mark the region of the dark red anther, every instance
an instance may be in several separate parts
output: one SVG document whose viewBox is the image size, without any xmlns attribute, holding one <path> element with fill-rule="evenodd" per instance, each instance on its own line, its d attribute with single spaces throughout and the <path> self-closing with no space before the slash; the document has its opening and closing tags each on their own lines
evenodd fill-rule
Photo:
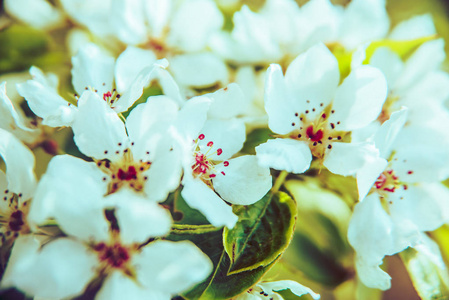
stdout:
<svg viewBox="0 0 449 300">
<path fill-rule="evenodd" d="M 212 147 L 213 146 L 213 142 L 211 141 L 210 140 L 207 144 L 208 147 Z"/>
<path fill-rule="evenodd" d="M 222 152 L 223 152 L 221 148 L 217 149 L 217 154 L 218 156 L 222 154 Z"/>
<path fill-rule="evenodd" d="M 229 162 L 228 161 L 224 161 L 223 164 L 225 167 L 229 166 Z"/>
<path fill-rule="evenodd" d="M 124 180 L 128 181 L 133 179 L 137 179 L 137 172 L 134 166 L 129 166 L 127 172 L 123 171 L 123 169 L 119 169 L 117 175 L 120 180 Z"/>
<path fill-rule="evenodd" d="M 315 142 L 320 141 L 323 137 L 323 132 L 320 128 L 317 132 L 314 132 L 313 125 L 311 125 L 306 129 L 306 133 L 310 140 Z"/>
<path fill-rule="evenodd" d="M 199 140 L 203 140 L 205 137 L 205 135 L 204 134 L 200 134 L 198 137 Z"/>
</svg>

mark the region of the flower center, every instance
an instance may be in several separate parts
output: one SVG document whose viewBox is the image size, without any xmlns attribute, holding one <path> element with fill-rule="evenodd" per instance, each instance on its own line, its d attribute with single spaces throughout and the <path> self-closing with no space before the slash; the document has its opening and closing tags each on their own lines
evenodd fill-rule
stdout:
<svg viewBox="0 0 449 300">
<path fill-rule="evenodd" d="M 212 155 L 220 156 L 223 152 L 221 148 L 218 148 L 215 152 L 213 151 L 214 145 L 213 141 L 209 141 L 203 149 L 200 148 L 199 143 L 201 141 L 205 138 L 204 134 L 200 134 L 198 138 L 193 142 L 195 142 L 193 154 L 193 162 L 191 167 L 194 177 L 198 177 L 205 183 L 210 186 L 212 185 L 211 180 L 215 177 L 217 172 L 215 169 L 216 162 L 212 160 Z M 229 165 L 229 161 L 224 161 L 223 164 L 225 167 Z M 221 175 L 226 175 L 222 170 Z"/>
<path fill-rule="evenodd" d="M 21 194 L 10 193 L 9 190 L 5 190 L 4 193 L 3 201 L 8 202 L 8 206 L 7 206 L 0 211 L 0 234 L 2 243 L 6 242 L 11 243 L 21 234 L 29 232 L 29 227 L 26 220 L 27 215 L 29 210 L 28 206 L 29 202 L 27 201 L 20 203 Z"/>
<path fill-rule="evenodd" d="M 313 156 L 319 159 L 323 159 L 328 149 L 332 149 L 332 143 L 335 141 L 340 141 L 347 136 L 348 132 L 343 131 L 338 129 L 341 121 L 330 122 L 328 117 L 336 112 L 330 105 L 324 108 L 324 104 L 320 103 L 320 110 L 313 107 L 304 111 L 303 113 L 296 112 L 294 115 L 298 122 L 292 122 L 291 125 L 294 129 L 287 135 L 282 137 L 286 137 L 307 142 L 311 151 Z M 311 118 L 312 113 L 315 117 Z"/>
<path fill-rule="evenodd" d="M 111 93 L 111 91 L 107 91 L 107 92 L 103 94 L 103 100 L 107 102 L 111 108 L 113 108 L 113 104 L 121 97 L 121 95 L 117 93 L 116 89 L 113 89 Z"/>
<path fill-rule="evenodd" d="M 129 249 L 123 246 L 119 243 L 115 243 L 111 245 L 108 245 L 102 242 L 94 246 L 94 250 L 98 253 L 99 260 L 104 263 L 113 268 L 120 269 L 130 260 L 130 256 Z"/>
<path fill-rule="evenodd" d="M 97 165 L 104 173 L 108 175 L 107 177 L 103 177 L 103 181 L 108 181 L 109 176 L 108 189 L 108 194 L 112 194 L 121 188 L 127 186 L 138 192 L 144 191 L 145 182 L 148 178 L 146 172 L 151 167 L 151 163 L 149 157 L 150 152 L 148 150 L 146 153 L 148 160 L 135 161 L 129 148 L 127 148 L 122 151 L 116 151 L 116 154 L 124 153 L 122 159 L 117 161 L 112 162 L 106 159 L 105 160 L 97 161 Z M 107 154 L 107 149 L 104 154 Z M 134 146 L 134 143 L 130 144 Z"/>
</svg>

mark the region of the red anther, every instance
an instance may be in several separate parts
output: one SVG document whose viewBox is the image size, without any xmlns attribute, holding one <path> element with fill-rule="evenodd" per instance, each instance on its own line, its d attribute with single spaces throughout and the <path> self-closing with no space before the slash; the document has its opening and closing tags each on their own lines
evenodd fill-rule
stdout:
<svg viewBox="0 0 449 300">
<path fill-rule="evenodd" d="M 391 175 L 393 172 L 393 170 L 389 170 L 389 171 L 386 172 Z"/>
<path fill-rule="evenodd" d="M 127 171 L 126 172 L 122 169 L 120 168 L 117 174 L 117 175 L 120 180 L 124 180 L 128 181 L 133 179 L 137 179 L 137 172 L 134 166 L 129 166 Z"/>
<path fill-rule="evenodd" d="M 324 112 L 322 115 L 323 120 L 324 119 L 326 118 L 326 114 Z"/>
<path fill-rule="evenodd" d="M 320 141 L 323 137 L 323 131 L 321 129 L 316 132 L 314 132 L 313 125 L 311 125 L 306 129 L 306 133 L 310 140 L 314 142 L 316 142 Z"/>
<path fill-rule="evenodd" d="M 103 251 L 101 250 L 105 249 L 106 246 L 105 243 L 102 242 L 100 243 L 96 245 L 95 244 L 94 250 L 97 251 Z"/>
<path fill-rule="evenodd" d="M 108 97 L 109 98 L 112 97 L 112 94 L 109 90 L 108 92 L 103 94 L 103 98 L 106 102 Z"/>
<path fill-rule="evenodd" d="M 394 192 L 395 191 L 395 187 L 389 188 L 386 187 L 382 189 L 388 192 Z"/>
<path fill-rule="evenodd" d="M 387 178 L 386 178 L 385 174 L 382 173 L 378 178 L 375 183 L 376 188 L 378 189 L 382 188 L 382 187 L 385 183 Z"/>
<path fill-rule="evenodd" d="M 409 174 L 409 175 L 414 173 L 412 172 L 414 171 L 409 170 L 411 171 L 408 171 L 407 174 Z"/>
<path fill-rule="evenodd" d="M 225 167 L 229 166 L 229 162 L 228 161 L 224 161 L 223 164 Z"/>
<path fill-rule="evenodd" d="M 223 152 L 221 148 L 217 149 L 217 154 L 218 156 L 222 154 L 222 152 Z"/>
<path fill-rule="evenodd" d="M 198 137 L 199 140 L 203 140 L 205 137 L 205 135 L 204 134 L 200 134 Z"/>
<path fill-rule="evenodd" d="M 207 144 L 208 147 L 212 147 L 213 146 L 213 142 L 211 141 L 210 140 Z"/>
<path fill-rule="evenodd" d="M 226 174 L 222 171 L 221 170 L 221 174 L 225 175 Z"/>
<path fill-rule="evenodd" d="M 406 190 L 408 189 L 408 186 L 407 185 L 403 185 L 403 189 Z"/>
<path fill-rule="evenodd" d="M 210 174 L 209 177 L 212 178 L 216 177 L 216 174 Z"/>
</svg>

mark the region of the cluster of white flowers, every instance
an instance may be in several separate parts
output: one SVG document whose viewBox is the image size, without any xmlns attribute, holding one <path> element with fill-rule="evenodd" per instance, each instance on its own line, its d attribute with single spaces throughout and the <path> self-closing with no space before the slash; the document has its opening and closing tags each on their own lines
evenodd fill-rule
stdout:
<svg viewBox="0 0 449 300">
<path fill-rule="evenodd" d="M 73 24 L 67 35 L 67 47 L 71 55 L 71 79 L 73 95 L 60 95 L 58 77 L 34 66 L 28 71 L 32 78 L 15 86 L 37 118 L 29 119 L 7 95 L 6 82 L 0 83 L 0 154 L 6 166 L 6 172 L 0 171 L 0 230 L 2 249 L 12 249 L 1 282 L 3 288 L 13 287 L 31 296 L 47 299 L 66 299 L 78 296 L 92 288 L 98 290 L 94 299 L 168 299 L 187 292 L 210 277 L 218 267 L 193 241 L 173 241 L 167 238 L 174 226 L 174 209 L 166 202 L 175 194 L 183 198 L 190 208 L 200 212 L 213 227 L 231 230 L 243 222 L 234 207 L 250 207 L 270 193 L 277 193 L 286 178 L 299 178 L 312 170 L 328 170 L 332 174 L 356 178 L 358 195 L 349 224 L 347 239 L 355 251 L 355 265 L 358 277 L 366 286 L 383 290 L 391 288 L 391 277 L 380 268 L 385 256 L 396 254 L 409 247 L 423 247 L 441 260 L 441 253 L 426 233 L 438 228 L 449 221 L 449 189 L 442 183 L 449 175 L 449 114 L 446 107 L 449 96 L 449 75 L 440 69 L 445 56 L 443 39 L 437 37 L 431 15 L 416 16 L 390 29 L 384 0 L 354 0 L 345 6 L 335 5 L 328 0 L 311 0 L 300 7 L 294 0 L 268 0 L 256 10 L 232 1 L 190 0 L 117 0 L 61 0 L 58 8 L 43 0 L 5 0 L 5 11 L 28 25 L 44 29 L 60 28 L 69 21 Z M 289 289 L 296 295 L 309 294 L 316 300 L 321 296 L 294 281 L 284 280 L 271 282 L 252 282 L 232 299 L 283 299 L 279 291 Z M 80 156 L 64 155 L 52 138 L 50 128 L 70 127 Z M 38 181 L 34 173 L 35 157 L 31 150 L 40 146 L 53 155 L 44 174 Z M 254 128 L 269 128 L 272 137 L 260 141 L 250 152 L 241 150 Z M 156 86 L 161 89 L 158 95 L 146 96 L 145 91 Z"/>
</svg>

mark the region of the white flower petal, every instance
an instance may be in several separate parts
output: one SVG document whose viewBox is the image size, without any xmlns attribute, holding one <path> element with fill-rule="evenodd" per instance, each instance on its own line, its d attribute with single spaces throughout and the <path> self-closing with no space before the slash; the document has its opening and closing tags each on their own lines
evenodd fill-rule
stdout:
<svg viewBox="0 0 449 300">
<path fill-rule="evenodd" d="M 295 112 L 302 113 L 307 109 L 318 108 L 322 102 L 325 108 L 331 101 L 337 88 L 340 78 L 340 74 L 338 66 L 338 62 L 335 57 L 324 44 L 320 43 L 308 49 L 305 53 L 299 55 L 289 66 L 286 72 L 285 77 L 286 86 L 295 100 L 295 105 L 296 111 L 291 112 L 293 115 Z M 312 119 L 314 117 L 309 115 Z"/>
<path fill-rule="evenodd" d="M 385 121 L 380 127 L 374 137 L 374 141 L 375 145 L 379 150 L 381 157 L 388 159 L 391 153 L 391 148 L 397 136 L 403 127 L 406 121 L 407 117 L 407 110 L 408 109 L 404 108 L 400 110 L 392 113 L 389 120 Z"/>
<path fill-rule="evenodd" d="M 51 4 L 44 0 L 6 0 L 4 4 L 5 11 L 12 16 L 29 25 L 36 28 L 43 29 L 50 28 L 57 24 L 61 22 L 63 18 L 61 12 L 51 5 Z"/>
<path fill-rule="evenodd" d="M 362 201 L 369 192 L 380 175 L 384 171 L 388 164 L 387 160 L 378 156 L 372 155 L 374 156 L 366 156 L 364 165 L 358 170 L 356 175 L 357 181 L 357 186 L 359 198 L 359 201 Z"/>
<path fill-rule="evenodd" d="M 0 85 L 0 114 L 2 117 L 0 120 L 0 127 L 12 133 L 16 136 L 21 140 L 28 143 L 33 143 L 38 137 L 40 133 L 40 130 L 28 127 L 25 121 L 23 116 L 18 113 L 15 109 L 10 99 L 6 93 L 6 82 L 2 82 Z"/>
<path fill-rule="evenodd" d="M 118 0 L 112 1 L 110 17 L 113 21 L 111 25 L 111 28 L 115 35 L 124 43 L 130 45 L 135 45 L 144 43 L 148 39 L 148 35 L 144 10 L 144 1 L 138 0 Z"/>
<path fill-rule="evenodd" d="M 106 197 L 109 198 L 117 198 L 112 202 L 116 201 L 117 205 L 115 212 L 120 230 L 120 235 L 122 243 L 126 244 L 139 243 L 141 244 L 145 242 L 151 237 L 157 237 L 167 234 L 170 230 L 172 222 L 171 216 L 167 209 L 165 209 L 153 202 L 147 201 L 132 191 L 125 188 L 124 190 Z"/>
<path fill-rule="evenodd" d="M 184 185 L 181 194 L 189 206 L 198 210 L 206 217 L 211 224 L 217 227 L 224 226 L 229 228 L 233 228 L 239 218 L 232 212 L 232 207 L 224 202 L 215 192 L 200 180 L 196 179 L 190 179 L 184 178 L 183 185 Z"/>
<path fill-rule="evenodd" d="M 146 20 L 151 30 L 151 35 L 157 38 L 161 38 L 164 34 L 164 32 L 169 24 L 170 19 L 173 9 L 174 4 L 172 0 L 165 1 L 155 0 L 149 0 L 144 2 L 144 7 L 146 16 Z"/>
<path fill-rule="evenodd" d="M 11 259 L 2 282 L 2 286 L 14 286 L 28 294 L 44 298 L 70 298 L 81 294 L 87 285 L 93 278 L 95 274 L 93 271 L 97 264 L 97 258 L 87 247 L 80 243 L 67 238 L 59 238 L 47 244 L 39 250 L 40 244 L 36 242 L 32 236 L 24 236 L 17 239 L 14 246 Z"/>
<path fill-rule="evenodd" d="M 154 53 L 148 50 L 143 49 L 131 46 L 128 46 L 125 51 L 121 53 L 116 62 L 115 69 L 115 75 L 117 90 L 121 92 L 127 89 L 132 83 L 137 76 L 144 68 L 152 66 L 155 61 L 156 61 L 156 57 Z"/>
<path fill-rule="evenodd" d="M 120 271 L 115 271 L 106 278 L 101 288 L 95 297 L 95 300 L 111 300 L 134 299 L 145 299 L 170 300 L 170 294 L 161 293 L 148 289 L 141 285 L 141 283 L 132 279 L 128 276 L 124 274 Z"/>
<path fill-rule="evenodd" d="M 332 173 L 346 176 L 355 174 L 364 167 L 366 163 L 371 162 L 379 157 L 379 151 L 370 143 L 365 142 L 355 143 L 344 143 L 336 142 L 332 144 L 332 149 L 327 151 L 323 164 Z"/>
<path fill-rule="evenodd" d="M 297 121 L 297 117 L 295 115 L 297 103 L 294 102 L 293 97 L 290 93 L 287 87 L 286 80 L 283 75 L 282 69 L 279 65 L 271 64 L 267 71 L 265 86 L 265 109 L 268 115 L 268 124 L 271 130 L 280 134 L 286 134 L 292 131 L 292 123 Z"/>
<path fill-rule="evenodd" d="M 162 95 L 149 97 L 146 103 L 140 104 L 133 109 L 126 120 L 126 127 L 130 141 L 134 143 L 132 150 L 134 159 L 147 161 L 149 157 L 153 158 L 160 151 L 164 152 L 169 150 L 172 144 L 171 137 L 166 130 L 174 123 L 178 115 L 179 106 L 169 97 Z M 150 156 L 146 153 L 150 151 Z"/>
<path fill-rule="evenodd" d="M 212 53 L 208 52 L 199 53 L 185 54 L 175 56 L 170 59 L 170 70 L 178 83 L 182 86 L 200 88 L 210 87 L 217 84 L 222 85 L 228 83 L 228 71 L 225 62 Z"/>
<path fill-rule="evenodd" d="M 73 105 L 69 105 L 69 103 L 60 96 L 58 94 L 55 87 L 47 80 L 45 78 L 41 70 L 35 67 L 31 67 L 30 73 L 33 77 L 33 79 L 21 84 L 17 84 L 17 89 L 20 95 L 26 99 L 29 106 L 34 113 L 43 119 L 42 124 L 53 127 L 68 126 L 72 123 L 77 109 Z"/>
<path fill-rule="evenodd" d="M 257 157 L 261 166 L 273 168 L 277 170 L 285 170 L 292 173 L 299 174 L 305 172 L 310 166 L 312 159 L 312 155 L 308 145 L 304 142 L 291 139 L 284 139 L 278 138 L 273 140 L 268 140 L 267 142 L 256 147 Z"/>
<path fill-rule="evenodd" d="M 389 33 L 389 38 L 395 40 L 412 40 L 417 38 L 430 36 L 436 34 L 436 30 L 433 22 L 431 14 L 425 14 L 423 15 L 415 16 L 407 20 L 403 21 L 394 27 L 390 34 Z"/>
<path fill-rule="evenodd" d="M 349 3 L 344 12 L 343 19 L 340 31 L 340 42 L 347 48 L 352 49 L 365 42 L 383 38 L 389 30 L 389 18 L 385 6 L 385 0 L 354 0 Z"/>
<path fill-rule="evenodd" d="M 76 119 L 72 126 L 75 142 L 81 152 L 88 156 L 98 159 L 102 159 L 107 158 L 113 161 L 122 153 L 116 153 L 116 151 L 122 150 L 119 144 L 127 146 L 128 137 L 127 137 L 124 124 L 113 110 L 108 106 L 106 102 L 93 92 L 87 91 L 81 96 L 78 102 L 79 111 Z"/>
<path fill-rule="evenodd" d="M 387 47 L 380 47 L 374 52 L 370 59 L 369 64 L 381 70 L 385 76 L 390 89 L 394 86 L 397 80 L 402 74 L 404 68 L 404 64 L 398 54 L 394 52 Z"/>
<path fill-rule="evenodd" d="M 382 262 L 376 263 L 371 263 L 367 262 L 360 258 L 356 258 L 356 268 L 358 276 L 363 284 L 371 288 L 376 288 L 382 290 L 386 290 L 390 289 L 391 285 L 391 278 L 386 272 L 382 270 L 379 266 Z"/>
<path fill-rule="evenodd" d="M 107 92 L 112 90 L 112 86 L 114 71 L 114 58 L 102 52 L 100 48 L 94 44 L 87 44 L 80 48 L 78 54 L 72 58 L 72 83 L 77 93 L 80 95 L 88 88 L 89 89 L 97 90 L 99 95 L 102 95 Z"/>
<path fill-rule="evenodd" d="M 21 194 L 24 201 L 32 197 L 36 186 L 36 178 L 34 173 L 35 159 L 33 153 L 12 134 L 0 128 L 0 155 L 5 163 L 6 165 L 6 174 L 8 182 L 8 189 L 17 194 Z"/>
<path fill-rule="evenodd" d="M 223 161 L 236 153 L 243 147 L 246 137 L 245 125 L 241 120 L 235 119 L 231 119 L 229 120 L 208 120 L 200 132 L 205 138 L 199 142 L 199 146 L 203 153 L 208 151 L 210 148 L 206 145 L 210 142 L 214 142 L 208 155 L 213 160 Z M 219 147 L 222 149 L 222 154 L 218 155 L 215 153 Z"/>
<path fill-rule="evenodd" d="M 399 101 L 410 108 L 420 107 L 424 108 L 427 106 L 432 105 L 432 103 L 439 104 L 443 103 L 449 99 L 449 89 L 446 87 L 449 86 L 449 74 L 443 71 L 437 70 L 427 74 L 412 86 L 407 89 Z M 421 109 L 418 108 L 419 114 L 428 120 L 428 115 L 421 113 Z M 446 110 L 442 108 L 438 109 L 442 111 Z M 422 100 L 426 98 L 426 102 Z M 441 120 L 436 117 L 435 119 Z"/>
<path fill-rule="evenodd" d="M 43 177 L 40 182 L 30 208 L 29 219 L 38 224 L 42 223 L 46 219 L 50 217 L 54 217 L 63 231 L 68 234 L 84 240 L 107 240 L 109 227 L 104 215 L 104 207 L 108 204 L 104 201 L 103 196 L 107 190 L 107 183 L 102 180 L 104 175 L 94 163 L 90 163 L 77 158 L 66 155 L 53 157 L 48 167 L 47 172 Z"/>
<path fill-rule="evenodd" d="M 444 49 L 444 39 L 437 39 L 425 43 L 416 50 L 406 62 L 402 76 L 398 80 L 394 88 L 399 94 L 403 94 L 421 80 L 424 74 L 437 69 L 440 67 L 446 56 Z"/>
<path fill-rule="evenodd" d="M 389 206 L 390 210 L 390 214 L 400 222 L 404 219 L 412 221 L 421 231 L 431 231 L 438 228 L 449 220 L 449 189 L 440 183 L 423 183 L 419 185 L 409 185 L 407 190 L 401 190 L 394 193 L 396 197 Z"/>
<path fill-rule="evenodd" d="M 175 126 L 179 133 L 185 138 L 193 140 L 197 138 L 200 131 L 204 126 L 207 119 L 207 115 L 211 104 L 211 99 L 206 96 L 199 96 L 190 99 L 184 104 L 179 112 L 178 116 L 175 123 Z"/>
<path fill-rule="evenodd" d="M 340 121 L 340 125 L 337 125 L 337 130 L 345 130 L 347 131 L 364 127 L 376 119 L 380 113 L 387 96 L 387 83 L 385 78 L 381 71 L 376 68 L 369 66 L 360 66 L 351 72 L 337 89 L 332 107 L 336 112 L 329 117 L 329 122 L 336 124 Z"/>
<path fill-rule="evenodd" d="M 142 283 L 147 287 L 152 290 L 172 295 L 180 293 L 192 287 L 206 278 L 212 270 L 212 264 L 209 258 L 203 253 L 192 243 L 188 241 L 175 242 L 165 241 L 155 241 L 144 247 L 139 255 L 132 259 L 137 267 L 137 276 Z"/>
<path fill-rule="evenodd" d="M 179 186 L 181 179 L 182 171 L 181 158 L 179 154 L 176 150 L 172 150 L 160 155 L 153 161 L 151 167 L 145 174 L 147 178 L 144 189 L 147 199 L 151 201 L 160 202 L 165 201 L 169 193 L 174 191 Z"/>
<path fill-rule="evenodd" d="M 282 280 L 278 281 L 268 282 L 259 283 L 258 286 L 260 286 L 263 290 L 269 292 L 267 293 L 272 293 L 275 291 L 279 291 L 287 289 L 290 289 L 292 293 L 293 293 L 298 296 L 301 296 L 305 294 L 310 294 L 311 297 L 316 300 L 320 299 L 320 295 L 315 293 L 309 288 L 302 285 L 294 281 L 288 280 Z"/>
<path fill-rule="evenodd" d="M 225 200 L 233 204 L 245 205 L 249 205 L 254 203 L 261 199 L 272 187 L 272 180 L 269 168 L 259 166 L 257 157 L 253 155 L 247 155 L 229 160 L 229 164 L 226 168 L 222 163 L 217 168 L 217 176 L 212 180 L 215 191 Z"/>
<path fill-rule="evenodd" d="M 183 1 L 176 9 L 174 13 L 171 17 L 170 28 L 167 38 L 167 43 L 186 52 L 190 52 L 199 51 L 205 47 L 212 33 L 221 29 L 224 19 L 220 11 L 213 0 L 192 0 L 190 1 Z"/>
</svg>

